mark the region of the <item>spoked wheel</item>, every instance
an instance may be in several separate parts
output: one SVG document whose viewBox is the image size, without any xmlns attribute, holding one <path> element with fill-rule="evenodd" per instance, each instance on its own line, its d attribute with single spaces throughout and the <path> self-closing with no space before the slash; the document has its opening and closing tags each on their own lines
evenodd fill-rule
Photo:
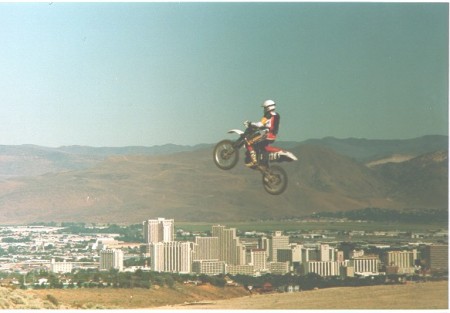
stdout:
<svg viewBox="0 0 450 313">
<path fill-rule="evenodd" d="M 286 173 L 282 167 L 276 166 L 272 166 L 263 172 L 263 177 L 262 179 L 265 190 L 269 193 L 273 195 L 278 195 L 284 192 L 287 186 L 288 178 Z"/>
<path fill-rule="evenodd" d="M 237 163 L 239 159 L 239 151 L 233 147 L 233 142 L 229 140 L 221 140 L 215 147 L 213 153 L 213 158 L 215 163 L 220 169 L 224 170 L 228 170 L 234 167 Z"/>
</svg>

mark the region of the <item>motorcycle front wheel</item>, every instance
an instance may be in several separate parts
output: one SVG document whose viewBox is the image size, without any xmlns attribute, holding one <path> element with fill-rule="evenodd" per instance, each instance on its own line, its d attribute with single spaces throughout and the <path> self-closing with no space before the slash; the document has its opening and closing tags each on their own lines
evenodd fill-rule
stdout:
<svg viewBox="0 0 450 313">
<path fill-rule="evenodd" d="M 268 193 L 274 195 L 278 195 L 284 192 L 287 187 L 288 179 L 287 175 L 283 168 L 275 165 L 267 169 L 263 174 L 262 182 L 265 189 Z"/>
<path fill-rule="evenodd" d="M 213 153 L 213 159 L 216 166 L 223 170 L 228 170 L 234 168 L 237 163 L 239 159 L 239 150 L 233 147 L 233 142 L 229 140 L 221 140 L 215 147 Z"/>
</svg>

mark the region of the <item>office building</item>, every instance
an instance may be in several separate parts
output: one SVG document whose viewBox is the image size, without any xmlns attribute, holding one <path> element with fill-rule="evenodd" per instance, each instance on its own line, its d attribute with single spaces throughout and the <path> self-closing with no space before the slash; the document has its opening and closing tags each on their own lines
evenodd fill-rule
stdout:
<svg viewBox="0 0 450 313">
<path fill-rule="evenodd" d="M 289 273 L 289 262 L 269 262 L 269 269 L 270 273 L 277 275 L 284 275 L 288 273 Z"/>
<path fill-rule="evenodd" d="M 250 276 L 254 274 L 254 266 L 252 265 L 227 265 L 226 268 L 226 273 L 232 275 L 248 275 Z"/>
<path fill-rule="evenodd" d="M 418 250 L 414 249 L 410 251 L 403 250 L 405 251 L 388 251 L 384 256 L 384 263 L 387 267 L 391 267 L 390 269 L 397 267 L 397 274 L 411 274 L 415 272 L 415 262 L 418 258 L 417 251 Z"/>
<path fill-rule="evenodd" d="M 305 275 L 309 273 L 315 273 L 323 277 L 338 276 L 340 275 L 340 269 L 341 265 L 340 262 L 334 261 L 307 261 L 304 265 L 304 273 Z"/>
<path fill-rule="evenodd" d="M 50 265 L 50 271 L 54 273 L 71 273 L 71 272 L 73 268 L 73 263 L 64 261 L 65 262 L 55 262 L 55 259 L 52 259 Z"/>
<path fill-rule="evenodd" d="M 426 266 L 433 272 L 443 272 L 448 271 L 448 245 L 440 245 L 436 244 L 434 245 L 430 245 L 425 248 L 424 255 Z"/>
<path fill-rule="evenodd" d="M 146 243 L 169 242 L 174 241 L 174 219 L 157 218 L 159 219 L 155 219 L 147 220 L 143 222 L 143 232 L 144 242 Z"/>
<path fill-rule="evenodd" d="M 334 248 L 329 246 L 329 244 L 320 244 L 320 261 L 326 262 L 335 261 L 335 250 Z"/>
<path fill-rule="evenodd" d="M 292 253 L 292 262 L 296 262 L 298 263 L 302 262 L 302 245 L 295 243 L 294 243 L 290 244 L 290 245 Z"/>
<path fill-rule="evenodd" d="M 273 234 L 269 239 L 269 261 L 274 262 L 278 262 L 278 255 L 277 250 L 290 250 L 289 241 L 289 236 L 284 236 L 281 231 L 277 231 L 273 233 Z"/>
<path fill-rule="evenodd" d="M 224 261 L 214 260 L 194 260 L 192 264 L 192 272 L 193 272 L 197 274 L 203 274 L 212 276 L 216 275 L 225 274 L 225 263 Z"/>
<path fill-rule="evenodd" d="M 195 241 L 193 260 L 206 260 L 219 259 L 219 237 L 196 237 Z"/>
<path fill-rule="evenodd" d="M 354 273 L 357 274 L 378 274 L 379 272 L 380 261 L 378 256 L 374 255 L 361 255 L 363 256 L 354 257 L 354 258 L 350 260 L 350 264 L 354 269 Z"/>
<path fill-rule="evenodd" d="M 184 273 L 190 273 L 192 266 L 193 243 L 189 242 L 173 241 L 171 242 L 164 242 L 150 243 L 149 248 L 151 261 L 151 265 L 150 267 L 152 271 L 161 272 Z"/>
<path fill-rule="evenodd" d="M 254 249 L 252 250 L 251 251 L 251 259 L 250 264 L 254 265 L 254 270 L 259 272 L 262 271 L 266 271 L 267 269 L 267 254 L 266 250 L 262 249 Z"/>
<path fill-rule="evenodd" d="M 101 250 L 100 253 L 99 268 L 102 272 L 102 270 L 108 271 L 112 269 L 116 269 L 120 271 L 123 271 L 123 257 L 124 255 L 122 250 L 118 249 L 107 249 L 105 250 Z"/>
<path fill-rule="evenodd" d="M 221 225 L 216 225 L 212 227 L 212 236 L 218 238 L 218 244 L 219 250 L 218 257 L 219 255 L 219 260 L 223 261 L 228 265 L 241 265 L 245 264 L 246 256 L 245 247 L 240 243 L 239 239 L 236 235 L 236 228 L 230 228 L 228 229 Z"/>
</svg>

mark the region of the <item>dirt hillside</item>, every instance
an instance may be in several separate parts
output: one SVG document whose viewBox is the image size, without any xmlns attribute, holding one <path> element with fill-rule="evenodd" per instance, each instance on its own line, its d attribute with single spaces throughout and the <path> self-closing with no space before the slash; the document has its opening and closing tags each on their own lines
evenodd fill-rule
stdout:
<svg viewBox="0 0 450 313">
<path fill-rule="evenodd" d="M 129 289 L 87 289 L 63 290 L 57 289 L 35 290 L 14 290 L 0 287 L 0 309 L 141 309 L 145 308 L 160 309 L 256 309 L 423 309 L 448 309 L 448 281 L 439 282 L 414 283 L 402 285 L 387 285 L 364 287 L 350 287 L 332 288 L 292 293 L 277 293 L 262 295 L 251 295 L 241 287 L 233 287 L 221 288 L 210 286 L 175 286 L 175 288 Z"/>
<path fill-rule="evenodd" d="M 351 287 L 331 288 L 293 293 L 289 293 L 248 296 L 226 300 L 213 301 L 195 304 L 164 307 L 158 309 L 208 309 L 300 309 L 329 309 L 327 310 L 345 309 L 448 309 L 448 281 L 443 282 L 438 282 L 416 283 L 401 285 L 358 287 Z"/>
</svg>

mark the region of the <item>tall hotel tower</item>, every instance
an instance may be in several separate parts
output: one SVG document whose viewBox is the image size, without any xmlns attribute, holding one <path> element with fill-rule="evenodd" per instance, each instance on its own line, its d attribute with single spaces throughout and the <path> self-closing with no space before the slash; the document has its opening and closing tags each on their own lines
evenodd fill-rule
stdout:
<svg viewBox="0 0 450 313">
<path fill-rule="evenodd" d="M 120 271 L 124 270 L 123 269 L 123 257 L 124 255 L 122 250 L 118 249 L 109 249 L 105 250 L 101 250 L 100 253 L 99 268 L 101 271 L 104 270 L 118 269 Z"/>
<path fill-rule="evenodd" d="M 240 243 L 239 239 L 236 235 L 236 229 L 234 228 L 226 229 L 225 226 L 217 225 L 212 227 L 212 236 L 218 238 L 219 255 L 219 260 L 224 261 L 228 265 L 240 265 L 245 264 L 245 247 Z"/>
<path fill-rule="evenodd" d="M 174 241 L 174 219 L 157 218 L 159 219 L 147 220 L 143 222 L 143 232 L 144 242 L 146 243 L 169 242 Z"/>
<path fill-rule="evenodd" d="M 291 249 L 289 245 L 289 236 L 284 236 L 281 231 L 275 231 L 269 240 L 269 260 L 273 262 L 278 262 L 278 250 L 289 250 Z"/>
</svg>

